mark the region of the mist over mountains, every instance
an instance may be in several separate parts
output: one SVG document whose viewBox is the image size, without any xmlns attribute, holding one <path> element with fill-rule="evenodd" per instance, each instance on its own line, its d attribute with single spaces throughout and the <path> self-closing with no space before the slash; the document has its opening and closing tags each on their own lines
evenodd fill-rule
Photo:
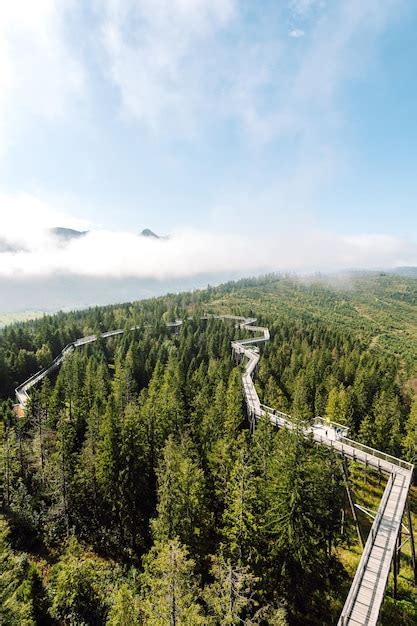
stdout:
<svg viewBox="0 0 417 626">
<path fill-rule="evenodd" d="M 248 275 L 242 272 L 225 272 L 214 274 L 205 273 L 194 276 L 175 279 L 163 280 L 131 278 L 95 278 L 71 275 L 60 275 L 52 277 L 12 280 L 0 277 L 0 308 L 2 313 L 11 313 L 29 311 L 40 311 L 51 313 L 61 310 L 70 310 L 86 308 L 92 306 L 126 302 L 164 295 L 168 293 L 207 288 L 207 284 L 216 285 L 232 280 L 237 280 Z M 388 273 L 406 277 L 417 278 L 417 267 L 402 268 L 385 270 Z M 346 284 L 350 274 L 340 273 L 341 286 Z M 339 280 L 338 275 L 333 275 L 330 280 L 333 287 L 337 286 Z"/>
<path fill-rule="evenodd" d="M 10 216 L 0 226 L 0 312 L 18 312 L 31 310 L 51 312 L 141 299 L 171 292 L 200 288 L 234 279 L 277 271 L 305 275 L 317 272 L 336 273 L 346 269 L 379 269 L 399 266 L 404 275 L 414 275 L 417 256 L 417 247 L 393 236 L 375 235 L 342 236 L 319 232 L 297 233 L 238 234 L 231 230 L 213 231 L 184 229 L 162 236 L 147 228 L 135 232 L 107 230 L 81 220 L 69 219 L 58 221 L 52 212 L 36 218 L 34 212 L 23 215 L 11 211 Z M 300 241 L 303 245 L 295 245 L 295 240 Z"/>
<path fill-rule="evenodd" d="M 79 231 L 71 228 L 59 227 L 54 228 L 50 229 L 50 233 L 57 239 L 64 242 L 68 242 L 72 240 L 77 239 L 84 236 L 88 234 L 88 231 Z"/>
<path fill-rule="evenodd" d="M 217 284 L 242 277 L 238 273 L 204 274 L 187 278 L 164 280 L 129 278 L 95 278 L 79 276 L 63 275 L 51 277 L 15 280 L 0 278 L 0 310 L 5 313 L 31 310 L 51 312 L 84 308 L 91 306 L 125 302 L 163 295 L 169 292 L 176 292 L 204 288 L 209 284 Z"/>
<path fill-rule="evenodd" d="M 413 278 L 417 278 L 417 266 L 410 266 L 408 267 L 399 267 L 389 271 L 389 272 L 397 275 Z"/>
<path fill-rule="evenodd" d="M 161 295 L 166 293 L 206 287 L 208 283 L 215 284 L 240 277 L 236 272 L 203 273 L 186 277 L 159 279 L 130 276 L 90 276 L 66 271 L 43 276 L 37 275 L 27 277 L 22 272 L 12 277 L 0 276 L 0 311 L 6 313 L 12 313 L 32 310 L 49 312 L 85 308 L 90 306 L 129 301 Z M 59 248 L 71 248 L 71 244 L 80 241 L 93 232 L 88 230 L 80 230 L 60 226 L 47 229 L 48 241 Z M 0 252 L 16 255 L 29 252 L 25 246 L 0 238 Z M 138 235 L 138 241 L 161 242 L 168 239 L 157 234 L 149 228 L 145 228 Z"/>
<path fill-rule="evenodd" d="M 135 300 L 161 295 L 166 293 L 206 287 L 208 283 L 217 284 L 244 275 L 233 270 L 216 272 L 181 271 L 181 276 L 145 276 L 152 273 L 152 269 L 139 271 L 139 276 L 129 275 L 129 269 L 123 267 L 112 275 L 110 271 L 101 275 L 97 263 L 105 254 L 117 264 L 122 252 L 129 249 L 137 252 L 141 245 L 145 247 L 145 256 L 152 257 L 153 251 L 159 256 L 162 249 L 158 246 L 173 240 L 168 237 L 159 235 L 147 227 L 137 234 L 123 234 L 119 236 L 124 240 L 115 244 L 117 236 L 93 230 L 81 230 L 59 226 L 43 229 L 42 232 L 33 231 L 33 237 L 26 235 L 26 239 L 18 240 L 4 237 L 0 238 L 0 260 L 10 261 L 34 257 L 34 262 L 31 266 L 5 276 L 0 272 L 0 311 L 4 313 L 12 313 L 35 310 L 49 312 L 84 308 L 91 306 Z M 67 267 L 60 270 L 45 271 L 41 266 L 36 264 L 39 257 L 52 259 L 63 254 Z M 71 270 L 71 261 L 79 253 L 85 260 L 84 268 Z M 107 237 L 106 242 L 107 250 L 103 251 L 97 241 L 100 237 Z"/>
</svg>

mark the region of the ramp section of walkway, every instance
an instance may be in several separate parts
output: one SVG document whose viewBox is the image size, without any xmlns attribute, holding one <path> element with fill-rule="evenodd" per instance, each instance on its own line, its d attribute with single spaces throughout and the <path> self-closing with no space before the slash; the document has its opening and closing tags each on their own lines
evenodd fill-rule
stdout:
<svg viewBox="0 0 417 626">
<path fill-rule="evenodd" d="M 376 517 L 366 542 L 360 563 L 357 570 L 341 615 L 339 621 L 340 626 L 350 625 L 377 624 L 392 561 L 395 551 L 398 534 L 400 530 L 411 479 L 410 474 L 404 471 L 390 474 L 387 483 Z"/>
</svg>

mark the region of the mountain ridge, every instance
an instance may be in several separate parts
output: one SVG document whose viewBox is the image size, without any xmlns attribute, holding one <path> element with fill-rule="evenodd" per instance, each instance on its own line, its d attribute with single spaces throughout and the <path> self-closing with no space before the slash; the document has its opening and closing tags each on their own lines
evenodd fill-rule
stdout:
<svg viewBox="0 0 417 626">
<path fill-rule="evenodd" d="M 83 237 L 88 234 L 89 231 L 81 231 L 70 228 L 62 227 L 55 227 L 48 230 L 56 238 L 65 242 L 69 241 Z"/>
</svg>

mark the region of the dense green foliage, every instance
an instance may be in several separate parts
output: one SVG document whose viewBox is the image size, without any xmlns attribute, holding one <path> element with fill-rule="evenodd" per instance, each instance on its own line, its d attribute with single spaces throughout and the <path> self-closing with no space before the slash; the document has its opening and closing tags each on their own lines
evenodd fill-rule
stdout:
<svg viewBox="0 0 417 626">
<path fill-rule="evenodd" d="M 2 503 L 5 520 L 1 538 L 0 596 L 4 606 L 0 619 L 6 623 L 123 624 L 320 624 L 325 613 L 332 621 L 344 575 L 334 548 L 351 538 L 340 534 L 341 511 L 345 506 L 339 460 L 295 433 L 276 432 L 269 423 L 261 421 L 253 434 L 247 429 L 239 370 L 230 357 L 230 341 L 240 333 L 231 324 L 198 319 L 204 311 L 255 315 L 271 329 L 271 341 L 264 349 L 256 381 L 265 403 L 304 419 L 319 414 L 348 425 L 355 437 L 397 455 L 415 458 L 417 403 L 412 404 L 412 371 L 409 358 L 414 349 L 398 341 L 375 341 L 371 325 L 348 313 L 372 299 L 365 287 L 343 294 L 320 283 L 309 286 L 271 277 L 188 294 L 49 317 L 4 329 L 0 336 L 1 458 Z M 136 325 L 139 329 L 80 348 L 67 358 L 59 371 L 31 394 L 31 402 L 24 418 L 14 416 L 11 399 L 15 385 L 50 361 L 69 342 L 80 336 Z M 393 297 L 393 278 L 379 278 L 388 282 L 384 298 L 413 307 L 412 280 L 403 299 Z M 178 334 L 166 328 L 166 322 L 179 316 L 185 320 Z"/>
</svg>

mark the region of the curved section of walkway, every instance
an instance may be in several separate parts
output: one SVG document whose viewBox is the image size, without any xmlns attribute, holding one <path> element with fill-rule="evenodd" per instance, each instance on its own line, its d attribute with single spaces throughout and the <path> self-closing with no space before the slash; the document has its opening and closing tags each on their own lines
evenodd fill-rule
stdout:
<svg viewBox="0 0 417 626">
<path fill-rule="evenodd" d="M 322 418 L 316 418 L 312 424 L 294 422 L 289 415 L 262 404 L 257 393 L 253 379 L 255 371 L 260 359 L 259 346 L 270 340 L 269 328 L 255 326 L 256 318 L 247 318 L 230 315 L 209 316 L 202 319 L 234 320 L 238 327 L 256 335 L 252 338 L 232 341 L 232 353 L 238 359 L 247 359 L 242 378 L 242 385 L 250 421 L 253 426 L 258 418 L 265 416 L 277 427 L 301 431 L 307 437 L 312 437 L 318 444 L 327 446 L 343 456 L 372 467 L 388 474 L 388 481 L 376 516 L 365 545 L 362 556 L 342 612 L 337 626 L 373 626 L 377 623 L 387 584 L 391 565 L 395 552 L 414 469 L 412 464 L 359 443 L 347 438 L 347 429 L 343 425 L 325 422 Z M 64 359 L 76 348 L 93 342 L 100 338 L 107 338 L 123 334 L 126 330 L 118 329 L 101 334 L 81 338 L 66 346 L 48 367 L 33 375 L 15 390 L 18 404 L 24 409 L 29 399 L 28 391 L 61 365 Z M 166 325 L 171 328 L 178 328 L 183 323 L 180 319 Z"/>
</svg>

